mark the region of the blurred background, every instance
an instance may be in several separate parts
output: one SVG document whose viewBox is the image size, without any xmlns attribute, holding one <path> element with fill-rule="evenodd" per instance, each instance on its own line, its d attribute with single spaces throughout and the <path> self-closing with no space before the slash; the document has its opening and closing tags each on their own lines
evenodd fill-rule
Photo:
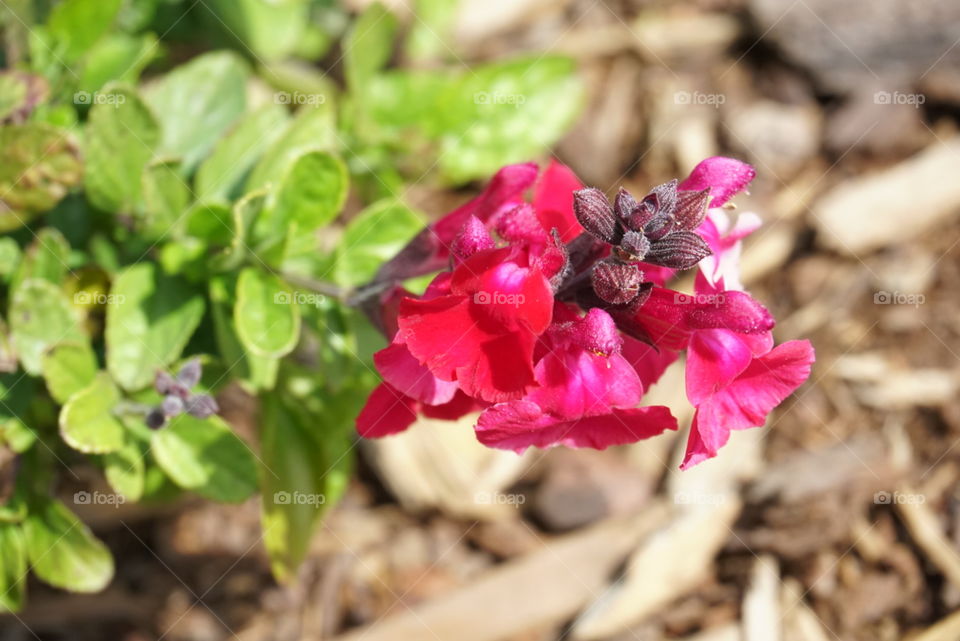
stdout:
<svg viewBox="0 0 960 641">
<path fill-rule="evenodd" d="M 162 45 L 144 61 L 143 78 L 212 49 L 233 48 L 288 105 L 310 104 L 353 84 L 341 136 L 355 188 L 340 224 L 361 208 L 358 193 L 393 193 L 432 219 L 470 198 L 497 167 L 508 162 L 561 160 L 591 186 L 639 192 L 686 173 L 705 156 L 733 155 L 756 166 L 757 180 L 735 204 L 764 218 L 764 227 L 747 240 L 742 258 L 746 285 L 776 315 L 776 339 L 811 338 L 818 356 L 811 379 L 759 429 L 737 433 L 719 457 L 681 474 L 682 433 L 607 451 L 538 450 L 520 457 L 479 447 L 468 427 L 424 422 L 401 436 L 355 445 L 361 455 L 342 501 L 326 513 L 295 583 L 276 585 L 261 540 L 259 498 L 234 507 L 186 497 L 166 505 L 75 506 L 117 558 L 117 575 L 103 594 L 71 595 L 32 580 L 26 609 L 0 618 L 0 640 L 242 641 L 318 639 L 405 641 L 691 640 L 702 641 L 955 641 L 960 639 L 960 364 L 960 179 L 960 2 L 830 0 L 390 0 L 386 22 L 367 12 L 350 45 L 379 57 L 394 74 L 386 83 L 344 77 L 345 36 L 368 5 L 365 1 L 130 0 L 120 13 L 128 52 Z M 19 18 L 27 2 L 2 0 L 7 61 L 34 36 Z M 673 368 L 648 396 L 688 422 L 681 369 Z M 221 397 L 226 416 L 242 435 L 255 430 L 248 401 Z M 475 98 L 469 110 L 450 110 L 442 89 L 454 86 Z"/>
</svg>

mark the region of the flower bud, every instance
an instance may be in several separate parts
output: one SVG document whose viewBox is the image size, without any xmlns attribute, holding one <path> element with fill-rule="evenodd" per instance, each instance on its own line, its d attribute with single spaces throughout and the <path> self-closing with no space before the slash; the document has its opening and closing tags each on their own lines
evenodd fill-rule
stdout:
<svg viewBox="0 0 960 641">
<path fill-rule="evenodd" d="M 645 258 L 646 262 L 674 269 L 687 269 L 693 267 L 701 260 L 712 253 L 709 247 L 703 239 L 695 233 L 687 231 L 677 231 L 652 244 L 650 249 Z"/>
<path fill-rule="evenodd" d="M 622 231 L 616 219 L 614 211 L 605 195 L 597 188 L 586 188 L 574 192 L 574 211 L 577 219 L 587 232 L 608 243 L 615 244 L 619 241 Z"/>
<path fill-rule="evenodd" d="M 629 260 L 639 261 L 644 259 L 650 249 L 651 243 L 643 233 L 635 231 L 627 231 L 624 235 L 619 247 Z"/>
<path fill-rule="evenodd" d="M 688 231 L 694 231 L 703 221 L 706 215 L 710 189 L 709 188 L 699 191 L 678 191 L 676 209 L 674 213 L 677 228 Z"/>
<path fill-rule="evenodd" d="M 630 302 L 636 297 L 642 283 L 643 275 L 639 267 L 633 264 L 628 264 L 612 262 L 601 262 L 595 266 L 591 276 L 591 282 L 594 290 L 598 297 L 609 304 L 622 305 Z"/>
</svg>

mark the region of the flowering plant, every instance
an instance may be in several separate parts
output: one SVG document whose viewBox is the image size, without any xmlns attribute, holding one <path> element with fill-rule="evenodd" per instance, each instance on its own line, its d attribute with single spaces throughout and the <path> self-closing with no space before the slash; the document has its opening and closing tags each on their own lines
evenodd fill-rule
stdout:
<svg viewBox="0 0 960 641">
<path fill-rule="evenodd" d="M 540 177 L 534 164 L 511 165 L 500 170 L 481 195 L 426 228 L 380 270 L 367 290 L 366 311 L 392 342 L 373 358 L 382 380 L 357 418 L 358 433 L 371 439 L 405 431 L 420 415 L 451 420 L 479 411 L 475 433 L 486 446 L 522 452 L 532 446 L 606 447 L 639 441 L 679 427 L 668 407 L 641 405 L 643 394 L 683 352 L 686 356 L 686 396 L 695 409 L 682 468 L 687 468 L 716 455 L 733 430 L 764 425 L 767 415 L 808 378 L 815 354 L 809 341 L 797 340 L 774 346 L 772 315 L 743 289 L 737 272 L 741 240 L 760 226 L 757 216 L 742 213 L 732 224 L 724 206 L 755 177 L 752 167 L 731 158 L 716 157 L 703 160 L 686 179 L 658 185 L 639 201 L 622 188 L 611 203 L 599 189 L 583 187 L 571 170 L 554 162 Z M 675 272 L 696 268 L 694 293 L 682 293 L 666 286 Z M 439 271 L 422 295 L 414 295 L 400 285 L 403 279 Z M 527 203 L 522 195 L 533 186 L 533 199 Z"/>
</svg>

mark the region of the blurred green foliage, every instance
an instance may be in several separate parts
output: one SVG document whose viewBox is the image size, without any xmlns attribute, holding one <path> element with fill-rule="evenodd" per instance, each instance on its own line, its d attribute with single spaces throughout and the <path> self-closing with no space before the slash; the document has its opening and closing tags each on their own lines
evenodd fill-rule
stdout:
<svg viewBox="0 0 960 641">
<path fill-rule="evenodd" d="M 318 521 L 345 489 L 352 467 L 353 418 L 375 380 L 369 357 L 384 341 L 338 294 L 363 284 L 426 223 L 423 215 L 402 202 L 406 184 L 426 180 L 453 187 L 488 175 L 501 166 L 544 154 L 575 118 L 582 93 L 570 59 L 548 56 L 466 66 L 443 41 L 457 6 L 452 0 L 421 0 L 408 27 L 377 3 L 355 17 L 331 0 L 8 0 L 0 5 L 4 68 L 0 76 L 0 287 L 0 450 L 15 454 L 16 463 L 0 463 L 0 608 L 16 610 L 24 604 L 26 568 L 53 586 L 80 592 L 101 590 L 114 574 L 111 553 L 58 497 L 64 470 L 83 460 L 100 468 L 115 501 L 165 501 L 187 491 L 218 501 L 239 502 L 261 491 L 265 543 L 277 579 L 293 578 Z M 241 439 L 223 419 L 172 412 L 164 427 L 148 429 L 148 412 L 164 399 L 153 384 L 157 371 L 177 371 L 188 356 L 201 359 L 204 374 L 195 390 L 210 394 L 237 383 L 259 399 L 260 415 L 256 432 Z M 80 491 L 73 503 L 97 502 L 99 494 Z M 351 188 L 354 215 L 340 219 Z"/>
</svg>

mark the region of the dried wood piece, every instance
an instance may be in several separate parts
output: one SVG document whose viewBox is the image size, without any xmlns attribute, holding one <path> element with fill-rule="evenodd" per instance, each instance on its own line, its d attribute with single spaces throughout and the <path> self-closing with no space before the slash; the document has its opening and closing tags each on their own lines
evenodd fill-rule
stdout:
<svg viewBox="0 0 960 641">
<path fill-rule="evenodd" d="M 743 613 L 742 628 L 744 641 L 781 641 L 781 619 L 779 587 L 780 583 L 778 563 L 773 556 L 765 555 L 755 560 L 751 573 L 749 585 L 743 601 Z"/>
<path fill-rule="evenodd" d="M 960 182 L 955 179 L 955 168 L 960 152 L 960 136 L 933 145 L 922 152 L 888 169 L 869 175 L 848 180 L 835 187 L 820 199 L 813 211 L 819 241 L 828 248 L 854 255 L 908 240 L 946 220 L 960 210 Z"/>
<path fill-rule="evenodd" d="M 339 637 L 334 641 L 417 641 L 436 638 L 463 641 L 496 641 L 525 631 L 565 620 L 585 605 L 602 594 L 611 574 L 641 538 L 664 522 L 668 512 L 664 504 L 656 504 L 639 515 L 626 519 L 611 520 L 585 530 L 553 540 L 542 549 L 492 570 L 471 584 L 412 609 L 407 609 L 372 626 L 357 629 Z"/>
<path fill-rule="evenodd" d="M 928 629 L 916 635 L 907 636 L 904 641 L 956 641 L 960 636 L 960 612 L 955 612 Z"/>
<path fill-rule="evenodd" d="M 834 641 L 838 636 L 828 630 L 820 619 L 804 601 L 804 591 L 800 583 L 792 578 L 788 578 L 783 581 L 780 597 L 781 601 L 780 606 L 783 619 L 783 641 Z"/>
<path fill-rule="evenodd" d="M 945 535 L 938 517 L 931 506 L 925 500 L 926 496 L 909 486 L 904 486 L 893 494 L 886 494 L 890 501 L 895 503 L 896 508 L 913 538 L 932 564 L 937 567 L 954 586 L 960 587 L 960 556 Z"/>
</svg>

